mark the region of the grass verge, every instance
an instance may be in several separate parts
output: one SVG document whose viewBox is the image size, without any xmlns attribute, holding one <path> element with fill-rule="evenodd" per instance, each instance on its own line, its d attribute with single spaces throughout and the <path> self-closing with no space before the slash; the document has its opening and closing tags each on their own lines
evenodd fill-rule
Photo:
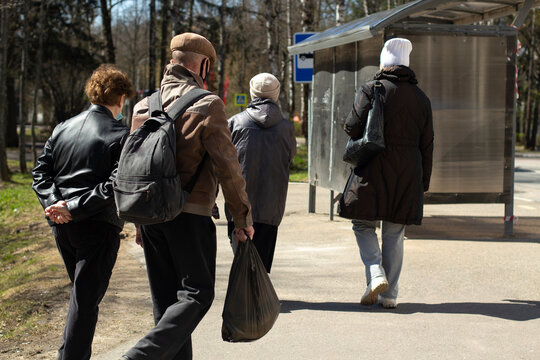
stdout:
<svg viewBox="0 0 540 360">
<path fill-rule="evenodd" d="M 31 187 L 32 179 L 31 175 L 13 172 L 11 182 L 0 182 L 0 342 L 12 340 L 20 341 L 31 333 L 46 331 L 47 326 L 41 326 L 45 322 L 44 317 L 62 296 L 59 294 L 66 291 L 65 287 L 67 283 L 61 259 L 58 255 L 51 232 L 44 218 L 42 209 Z M 8 165 L 12 171 L 18 168 L 18 161 L 8 161 Z M 28 169 L 32 169 L 32 164 L 28 163 Z"/>
<path fill-rule="evenodd" d="M 8 164 L 13 173 L 11 182 L 0 182 L 0 353 L 13 352 L 33 339 L 59 334 L 62 330 L 53 327 L 63 325 L 63 319 L 52 320 L 56 314 L 54 310 L 61 306 L 66 306 L 69 295 L 69 280 L 65 273 L 64 266 L 56 248 L 50 229 L 44 218 L 42 209 L 31 187 L 32 179 L 31 174 L 20 174 L 18 161 L 8 160 Z M 296 155 L 291 166 L 290 182 L 304 182 L 308 180 L 307 163 L 307 146 L 303 143 L 298 146 Z M 27 163 L 27 169 L 32 169 L 32 163 Z"/>
<path fill-rule="evenodd" d="M 294 182 L 308 182 L 308 149 L 306 143 L 302 143 L 297 146 L 297 152 L 293 160 L 293 162 L 290 168 L 290 172 L 289 181 Z"/>
</svg>

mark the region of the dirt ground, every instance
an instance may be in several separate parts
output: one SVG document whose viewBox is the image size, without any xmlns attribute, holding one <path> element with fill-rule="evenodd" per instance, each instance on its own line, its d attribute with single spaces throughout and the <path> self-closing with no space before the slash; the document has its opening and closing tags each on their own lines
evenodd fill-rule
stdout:
<svg viewBox="0 0 540 360">
<path fill-rule="evenodd" d="M 129 253 L 134 248 L 128 244 L 134 240 L 134 226 L 127 224 L 122 234 L 122 239 L 117 261 L 113 272 L 108 290 L 100 306 L 100 313 L 93 344 L 93 356 L 103 353 L 133 337 L 145 335 L 132 329 L 149 329 L 153 326 L 152 309 L 150 294 L 144 265 Z M 35 285 L 33 291 L 26 295 L 42 299 L 43 305 L 39 310 L 43 315 L 35 328 L 31 329 L 19 338 L 0 342 L 0 359 L 4 360 L 51 359 L 56 359 L 57 349 L 61 344 L 61 340 L 71 287 L 67 273 L 58 270 L 56 277 L 46 277 Z M 63 266 L 60 256 L 54 245 L 43 250 L 52 263 Z M 119 296 L 120 288 L 123 295 Z"/>
</svg>

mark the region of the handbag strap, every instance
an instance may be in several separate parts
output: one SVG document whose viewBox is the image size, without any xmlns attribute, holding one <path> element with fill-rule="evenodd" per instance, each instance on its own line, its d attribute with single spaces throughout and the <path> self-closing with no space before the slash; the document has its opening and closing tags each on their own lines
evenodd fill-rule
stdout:
<svg viewBox="0 0 540 360">
<path fill-rule="evenodd" d="M 374 97 L 377 96 L 381 96 L 382 90 L 384 87 L 384 85 L 378 80 L 377 79 L 374 83 L 373 90 Z"/>
</svg>

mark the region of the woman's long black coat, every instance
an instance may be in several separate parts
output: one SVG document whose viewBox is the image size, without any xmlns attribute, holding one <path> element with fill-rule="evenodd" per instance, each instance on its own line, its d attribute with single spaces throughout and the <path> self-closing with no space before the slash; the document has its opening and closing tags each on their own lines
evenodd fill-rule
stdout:
<svg viewBox="0 0 540 360">
<path fill-rule="evenodd" d="M 383 220 L 403 224 L 420 224 L 423 216 L 423 193 L 428 190 L 432 169 L 433 135 L 432 113 L 429 99 L 417 85 L 415 74 L 410 68 L 403 66 L 393 66 L 384 69 L 376 74 L 375 79 L 383 83 L 385 143 L 386 149 L 374 158 L 366 167 L 354 169 L 354 173 L 350 176 L 340 201 L 339 212 L 342 217 L 353 219 L 372 220 Z M 362 137 L 370 107 L 374 81 L 365 84 L 358 93 L 351 112 L 345 122 L 344 129 L 352 139 Z"/>
</svg>

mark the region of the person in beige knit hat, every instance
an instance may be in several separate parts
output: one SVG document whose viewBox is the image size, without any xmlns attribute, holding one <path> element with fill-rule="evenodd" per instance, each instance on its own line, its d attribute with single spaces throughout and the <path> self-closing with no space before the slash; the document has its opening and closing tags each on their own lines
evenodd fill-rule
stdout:
<svg viewBox="0 0 540 360">
<path fill-rule="evenodd" d="M 270 99 L 277 104 L 280 91 L 280 83 L 278 79 L 273 75 L 268 73 L 261 73 L 254 76 L 250 81 L 250 93 L 252 100 L 259 98 L 265 98 Z"/>
<path fill-rule="evenodd" d="M 223 191 L 225 201 L 231 210 L 237 239 L 241 242 L 254 235 L 251 209 L 235 148 L 232 144 L 223 102 L 217 95 L 211 94 L 197 101 L 175 120 L 176 140 L 176 166 L 182 184 L 188 184 L 202 162 L 200 174 L 186 203 L 181 214 L 169 222 L 158 224 L 141 226 L 137 242 L 143 245 L 153 303 L 155 327 L 124 355 L 124 359 L 138 360 L 143 359 L 193 359 L 191 334 L 212 304 L 214 296 L 216 254 L 216 227 L 211 217 L 219 182 Z M 202 88 L 211 66 L 216 60 L 216 53 L 210 41 L 200 35 L 192 33 L 184 33 L 174 37 L 171 42 L 171 61 L 166 67 L 160 89 L 163 108 L 167 111 L 176 100 L 193 89 Z M 149 116 L 148 97 L 135 104 L 131 131 L 142 125 Z"/>
<path fill-rule="evenodd" d="M 283 217 L 288 187 L 289 171 L 289 166 L 296 152 L 296 142 L 293 125 L 290 121 L 284 118 L 277 103 L 280 90 L 280 83 L 274 75 L 267 73 L 261 73 L 254 76 L 250 81 L 250 92 L 252 100 L 245 110 L 229 119 L 229 128 L 232 135 L 233 143 L 236 147 L 243 175 L 247 185 L 247 191 L 252 207 L 255 234 L 252 240 L 256 247 L 268 273 L 271 271 L 277 237 L 278 227 Z M 234 239 L 233 232 L 234 224 L 231 216 L 226 206 L 230 239 Z M 235 241 L 231 241 L 234 250 Z"/>
</svg>

